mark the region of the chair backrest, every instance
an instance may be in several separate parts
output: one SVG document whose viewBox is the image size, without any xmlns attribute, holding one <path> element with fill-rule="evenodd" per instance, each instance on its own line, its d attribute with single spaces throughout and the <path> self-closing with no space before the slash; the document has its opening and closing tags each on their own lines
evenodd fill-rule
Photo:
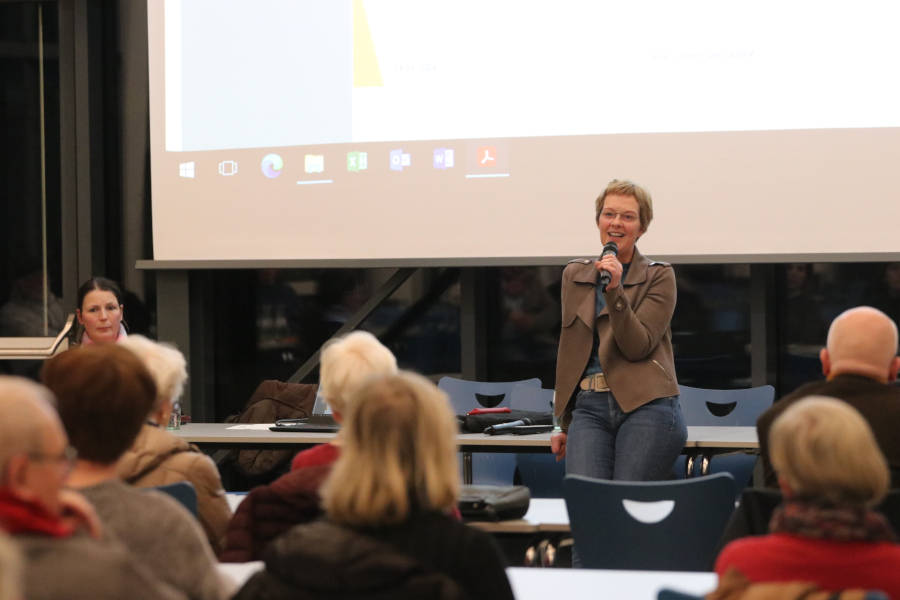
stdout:
<svg viewBox="0 0 900 600">
<path fill-rule="evenodd" d="M 448 376 L 439 379 L 438 387 L 448 395 L 455 412 L 460 415 L 473 408 L 482 407 L 509 406 L 513 389 L 518 386 L 542 387 L 539 378 L 534 378 L 526 380 L 506 382 L 482 382 L 465 380 Z"/>
<path fill-rule="evenodd" d="M 557 463 L 555 455 L 549 454 L 527 453 L 529 454 L 520 453 L 515 456 L 517 471 L 522 484 L 528 487 L 532 498 L 563 498 L 563 480 L 565 476 L 565 459 Z"/>
<path fill-rule="evenodd" d="M 183 505 L 192 515 L 197 516 L 197 495 L 193 484 L 187 481 L 182 481 L 147 489 L 153 489 L 165 493 L 169 495 Z"/>
<path fill-rule="evenodd" d="M 750 388 L 726 390 L 705 389 L 679 385 L 680 402 L 686 425 L 691 426 L 754 426 L 759 415 L 771 406 L 774 401 L 775 392 L 772 385 L 764 385 Z"/>
<path fill-rule="evenodd" d="M 515 385 L 510 392 L 509 403 L 510 408 L 516 410 L 522 410 L 541 411 L 545 412 L 553 410 L 554 394 L 554 390 L 537 387 L 531 384 L 531 379 L 525 383 Z"/>
<path fill-rule="evenodd" d="M 564 481 L 564 493 L 576 550 L 585 568 L 695 571 L 707 571 L 712 568 L 717 544 L 728 519 L 734 509 L 735 483 L 729 473 L 682 480 L 650 482 L 626 482 L 603 480 L 568 474 Z"/>
</svg>

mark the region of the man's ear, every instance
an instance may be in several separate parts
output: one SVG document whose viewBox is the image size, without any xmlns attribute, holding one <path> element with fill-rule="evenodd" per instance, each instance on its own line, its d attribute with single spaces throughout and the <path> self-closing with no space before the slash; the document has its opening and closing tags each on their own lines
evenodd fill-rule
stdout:
<svg viewBox="0 0 900 600">
<path fill-rule="evenodd" d="M 895 356 L 892 361 L 889 371 L 888 378 L 888 383 L 895 381 L 900 371 L 900 356 Z"/>
<path fill-rule="evenodd" d="M 831 363 L 830 356 L 826 347 L 820 350 L 819 356 L 822 366 L 822 374 L 827 378 L 831 370 Z"/>
<path fill-rule="evenodd" d="M 8 460 L 6 471 L 3 478 L 3 486 L 10 490 L 14 496 L 24 499 L 29 499 L 33 497 L 27 485 L 27 471 L 29 463 L 28 457 L 23 454 L 18 454 L 13 456 Z"/>
</svg>

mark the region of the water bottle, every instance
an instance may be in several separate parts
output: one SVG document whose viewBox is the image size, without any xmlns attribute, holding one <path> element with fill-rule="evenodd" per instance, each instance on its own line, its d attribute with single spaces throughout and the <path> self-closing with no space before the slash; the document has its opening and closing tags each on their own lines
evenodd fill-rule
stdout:
<svg viewBox="0 0 900 600">
<path fill-rule="evenodd" d="M 168 423 L 166 428 L 169 430 L 176 430 L 180 429 L 181 421 L 181 407 L 180 402 L 176 401 L 173 405 L 172 410 L 169 417 Z"/>
</svg>

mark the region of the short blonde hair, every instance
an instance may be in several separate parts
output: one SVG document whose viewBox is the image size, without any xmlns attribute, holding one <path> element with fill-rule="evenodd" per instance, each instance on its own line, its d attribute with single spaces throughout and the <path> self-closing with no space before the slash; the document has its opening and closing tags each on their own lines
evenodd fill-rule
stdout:
<svg viewBox="0 0 900 600">
<path fill-rule="evenodd" d="M 595 201 L 595 224 L 599 221 L 605 202 L 607 195 L 618 195 L 634 197 L 638 204 L 641 231 L 646 231 L 653 217 L 653 212 L 652 199 L 648 190 L 637 184 L 628 180 L 619 180 L 615 179 L 610 181 L 605 190 L 599 195 Z"/>
<path fill-rule="evenodd" d="M 173 404 L 182 394 L 184 384 L 188 376 L 186 368 L 186 358 L 174 345 L 153 341 L 141 335 L 131 335 L 119 341 L 119 345 L 126 348 L 136 354 L 152 376 L 157 386 L 157 395 L 151 413 L 154 413 L 167 404 Z"/>
<path fill-rule="evenodd" d="M 343 430 L 344 438 L 340 456 L 321 491 L 325 511 L 333 521 L 354 526 L 381 525 L 401 522 L 408 516 L 412 507 L 423 510 L 444 511 L 456 505 L 459 495 L 459 477 L 456 456 L 456 440 L 457 424 L 446 395 L 424 377 L 408 372 L 372 379 L 353 396 Z"/>
<path fill-rule="evenodd" d="M 869 425 L 856 409 L 841 400 L 822 396 L 809 396 L 788 407 L 775 421 L 769 435 L 771 461 L 779 477 L 783 478 L 794 495 L 803 498 L 826 501 L 837 505 L 871 506 L 880 501 L 888 490 L 890 476 L 886 460 L 879 448 Z"/>
<path fill-rule="evenodd" d="M 343 414 L 347 409 L 346 400 L 364 380 L 374 375 L 397 374 L 397 361 L 393 354 L 371 333 L 363 331 L 355 331 L 344 336 L 332 339 L 322 349 L 319 386 L 321 394 L 333 411 Z"/>
</svg>

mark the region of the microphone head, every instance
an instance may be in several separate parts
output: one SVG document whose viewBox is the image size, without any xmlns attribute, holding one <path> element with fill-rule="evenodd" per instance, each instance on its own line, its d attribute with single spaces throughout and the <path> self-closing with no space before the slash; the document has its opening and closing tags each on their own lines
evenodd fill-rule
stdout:
<svg viewBox="0 0 900 600">
<path fill-rule="evenodd" d="M 606 255 L 610 254 L 616 256 L 618 255 L 618 247 L 616 241 L 608 241 L 603 247 L 602 255 Z"/>
</svg>

